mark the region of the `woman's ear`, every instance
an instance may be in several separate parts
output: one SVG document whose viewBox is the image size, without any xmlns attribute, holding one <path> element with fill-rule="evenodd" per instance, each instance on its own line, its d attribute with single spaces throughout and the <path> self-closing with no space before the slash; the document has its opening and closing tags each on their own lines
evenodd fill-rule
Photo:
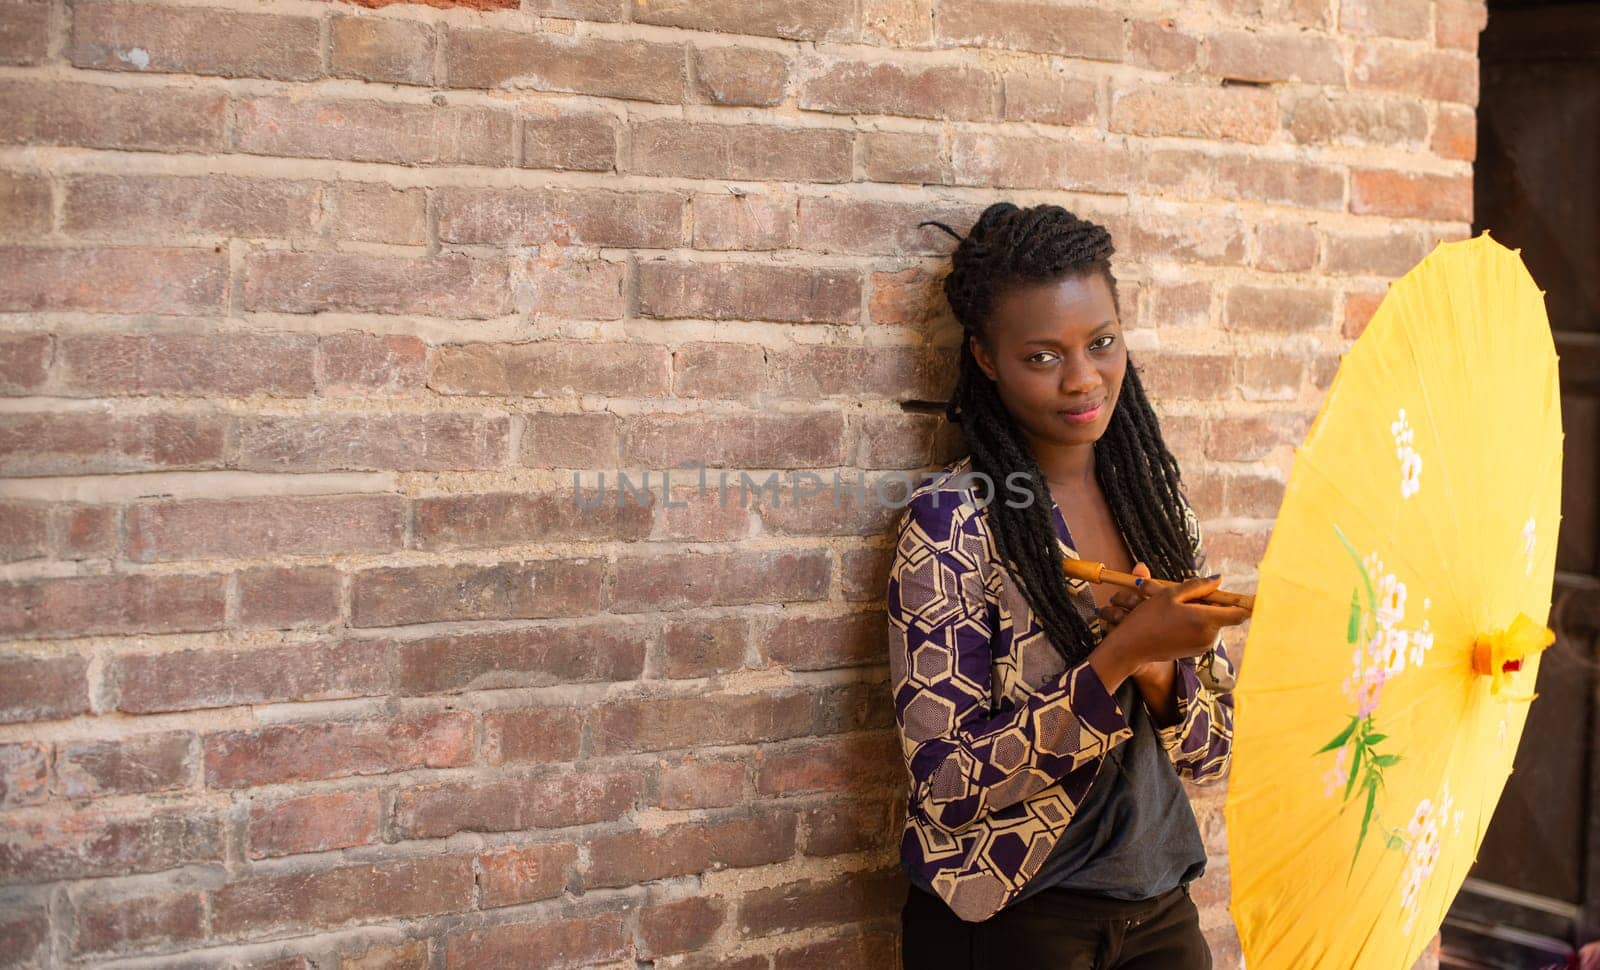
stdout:
<svg viewBox="0 0 1600 970">
<path fill-rule="evenodd" d="M 997 373 L 985 347 L 976 334 L 968 336 L 970 348 L 976 363 L 986 376 L 992 381 L 997 381 Z"/>
</svg>

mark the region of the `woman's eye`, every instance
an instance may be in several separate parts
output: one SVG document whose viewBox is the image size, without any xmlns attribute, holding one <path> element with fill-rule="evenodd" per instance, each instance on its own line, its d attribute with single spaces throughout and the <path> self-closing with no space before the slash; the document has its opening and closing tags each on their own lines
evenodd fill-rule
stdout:
<svg viewBox="0 0 1600 970">
<path fill-rule="evenodd" d="M 1107 334 L 1098 339 L 1091 344 L 1091 348 L 1097 348 L 1103 350 L 1108 349 L 1115 343 L 1115 335 Z"/>
<path fill-rule="evenodd" d="M 1044 364 L 1052 362 L 1056 356 L 1053 352 L 1041 351 L 1027 358 L 1027 362 L 1038 364 Z"/>
</svg>

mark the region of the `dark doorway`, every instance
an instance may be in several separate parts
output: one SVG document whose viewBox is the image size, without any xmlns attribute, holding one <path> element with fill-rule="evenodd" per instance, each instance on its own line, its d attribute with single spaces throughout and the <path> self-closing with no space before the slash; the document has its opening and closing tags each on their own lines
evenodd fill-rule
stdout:
<svg viewBox="0 0 1600 970">
<path fill-rule="evenodd" d="M 1469 879 L 1444 922 L 1442 968 L 1534 968 L 1564 965 L 1581 944 L 1600 939 L 1600 581 L 1600 227 L 1600 3 L 1492 2 L 1480 46 L 1481 87 L 1475 184 L 1475 228 L 1520 251 L 1543 290 L 1559 354 L 1565 439 L 1563 511 L 1550 623 L 1559 637 L 1542 662 L 1537 691 L 1511 777 Z"/>
</svg>

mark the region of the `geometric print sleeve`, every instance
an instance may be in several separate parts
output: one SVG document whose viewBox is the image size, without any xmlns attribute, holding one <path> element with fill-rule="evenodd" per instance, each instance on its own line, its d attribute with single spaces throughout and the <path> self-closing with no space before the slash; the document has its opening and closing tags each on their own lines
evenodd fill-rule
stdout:
<svg viewBox="0 0 1600 970">
<path fill-rule="evenodd" d="M 902 519 L 887 594 L 890 662 L 895 711 L 909 783 L 909 811 L 932 826 L 954 836 L 994 812 L 1013 806 L 1099 758 L 1132 733 L 1121 709 L 1087 662 L 1046 680 L 1020 707 L 990 711 L 991 656 L 1001 613 L 985 581 L 993 552 L 977 510 L 960 492 L 937 489 L 915 495 Z"/>
<path fill-rule="evenodd" d="M 1196 781 L 1213 780 L 1225 774 L 1230 763 L 1233 726 L 1233 697 L 1231 692 L 1222 693 L 1210 690 L 1201 682 L 1196 670 L 1196 658 L 1184 658 L 1178 661 L 1175 682 L 1177 721 L 1170 726 L 1158 729 L 1157 734 L 1181 777 Z M 1205 575 L 1206 556 L 1203 547 L 1203 537 L 1198 518 L 1185 499 L 1185 521 L 1198 575 Z M 1233 666 L 1220 632 L 1215 644 L 1218 667 L 1232 674 Z"/>
</svg>

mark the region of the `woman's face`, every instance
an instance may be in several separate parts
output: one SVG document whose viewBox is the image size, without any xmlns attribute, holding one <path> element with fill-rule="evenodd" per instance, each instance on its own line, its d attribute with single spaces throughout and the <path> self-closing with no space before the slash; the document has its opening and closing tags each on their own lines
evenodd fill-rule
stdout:
<svg viewBox="0 0 1600 970">
<path fill-rule="evenodd" d="M 1102 273 L 1091 273 L 1049 283 L 1016 285 L 1001 294 L 989 323 L 987 345 L 973 337 L 973 353 L 981 369 L 995 382 L 1002 402 L 1035 447 L 1042 444 L 1061 446 L 1092 444 L 1105 432 L 1120 393 L 1128 358 L 1110 287 Z"/>
</svg>

